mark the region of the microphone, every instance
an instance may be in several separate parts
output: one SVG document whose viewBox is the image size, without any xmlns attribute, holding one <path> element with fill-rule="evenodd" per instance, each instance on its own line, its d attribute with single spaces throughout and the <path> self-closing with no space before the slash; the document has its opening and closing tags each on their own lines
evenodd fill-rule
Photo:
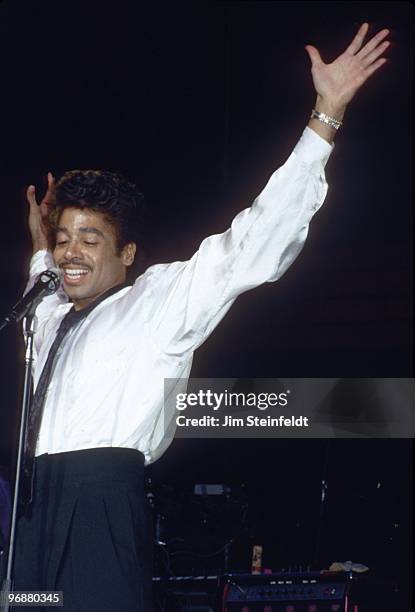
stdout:
<svg viewBox="0 0 415 612">
<path fill-rule="evenodd" d="M 33 305 L 37 306 L 43 298 L 56 292 L 61 283 L 62 277 L 62 272 L 57 268 L 51 268 L 42 272 L 38 277 L 34 285 L 13 307 L 10 313 L 8 314 L 0 325 L 0 329 L 1 329 L 11 322 L 18 322 L 24 317 L 32 306 Z"/>
</svg>

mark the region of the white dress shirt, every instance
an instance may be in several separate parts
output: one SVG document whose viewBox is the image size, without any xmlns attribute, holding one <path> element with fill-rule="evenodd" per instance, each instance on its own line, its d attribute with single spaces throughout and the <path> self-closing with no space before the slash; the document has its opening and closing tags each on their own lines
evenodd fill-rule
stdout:
<svg viewBox="0 0 415 612">
<path fill-rule="evenodd" d="M 35 455 L 109 446 L 135 448 L 143 453 L 147 464 L 159 458 L 171 442 L 177 414 L 170 408 L 170 414 L 165 414 L 164 379 L 187 379 L 190 375 L 193 353 L 216 327 L 240 294 L 263 283 L 277 280 L 288 268 L 300 252 L 307 236 L 310 221 L 325 199 L 327 191 L 324 169 L 333 147 L 307 126 L 288 160 L 272 175 L 264 189 L 251 206 L 238 214 L 226 232 L 205 238 L 191 260 L 151 266 L 130 287 L 126 287 L 104 300 L 64 339 L 48 391 Z M 35 337 L 34 383 L 36 387 L 50 347 L 63 317 L 72 306 L 62 290 L 43 300 L 37 309 L 38 327 Z M 49 251 L 38 251 L 30 262 L 30 284 L 45 269 L 55 265 Z"/>
</svg>

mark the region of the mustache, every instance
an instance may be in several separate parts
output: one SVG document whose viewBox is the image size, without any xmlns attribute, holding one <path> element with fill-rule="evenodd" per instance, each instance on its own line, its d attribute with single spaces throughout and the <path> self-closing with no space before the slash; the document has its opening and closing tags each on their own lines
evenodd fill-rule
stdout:
<svg viewBox="0 0 415 612">
<path fill-rule="evenodd" d="M 73 258 L 69 260 L 64 260 L 60 262 L 59 261 L 58 267 L 60 268 L 64 268 L 65 266 L 72 265 L 76 265 L 80 266 L 89 270 L 92 270 L 91 266 L 90 266 L 78 258 Z"/>
</svg>

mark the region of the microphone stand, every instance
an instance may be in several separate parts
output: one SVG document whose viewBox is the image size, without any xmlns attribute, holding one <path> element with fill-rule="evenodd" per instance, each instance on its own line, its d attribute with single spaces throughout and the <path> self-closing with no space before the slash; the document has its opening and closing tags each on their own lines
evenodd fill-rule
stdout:
<svg viewBox="0 0 415 612">
<path fill-rule="evenodd" d="M 15 542 L 21 471 L 24 455 L 26 434 L 29 411 L 32 397 L 32 390 L 31 379 L 32 375 L 33 353 L 34 335 L 36 331 L 37 319 L 36 321 L 35 311 L 41 299 L 35 299 L 31 305 L 23 321 L 23 330 L 26 344 L 24 374 L 23 392 L 21 406 L 21 415 L 15 475 L 15 482 L 12 506 L 8 548 L 7 551 L 7 568 L 5 577 L 1 589 L 0 612 L 9 612 L 10 608 L 9 594 L 12 592 L 13 583 L 12 578 L 13 562 Z"/>
</svg>

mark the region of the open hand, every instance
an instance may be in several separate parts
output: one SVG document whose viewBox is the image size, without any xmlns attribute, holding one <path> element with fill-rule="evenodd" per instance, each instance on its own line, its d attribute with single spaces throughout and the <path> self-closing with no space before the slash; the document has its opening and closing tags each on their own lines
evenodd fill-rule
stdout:
<svg viewBox="0 0 415 612">
<path fill-rule="evenodd" d="M 387 61 L 385 58 L 380 57 L 391 43 L 384 38 L 389 34 L 389 30 L 383 29 L 374 36 L 363 46 L 362 45 L 369 28 L 368 23 L 363 23 L 352 41 L 345 51 L 331 63 L 325 64 L 321 58 L 319 51 L 314 46 L 308 45 L 305 48 L 312 62 L 311 70 L 314 86 L 318 95 L 326 101 L 328 105 L 334 109 L 344 109 L 367 79 Z"/>
<path fill-rule="evenodd" d="M 48 248 L 48 242 L 49 230 L 48 219 L 51 212 L 55 205 L 55 183 L 54 178 L 50 172 L 47 174 L 48 185 L 47 190 L 40 204 L 37 203 L 35 189 L 33 185 L 28 186 L 26 194 L 29 205 L 29 227 L 31 234 L 34 250 L 35 251 Z"/>
</svg>

